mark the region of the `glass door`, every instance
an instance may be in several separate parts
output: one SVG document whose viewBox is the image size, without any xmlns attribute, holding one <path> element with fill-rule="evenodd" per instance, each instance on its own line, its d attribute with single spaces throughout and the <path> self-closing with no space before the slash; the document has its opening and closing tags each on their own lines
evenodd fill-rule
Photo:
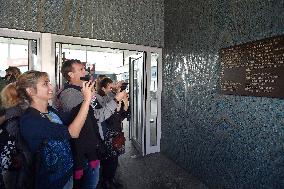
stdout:
<svg viewBox="0 0 284 189">
<path fill-rule="evenodd" d="M 146 104 L 146 131 L 145 138 L 146 154 L 154 153 L 160 151 L 161 126 L 161 118 L 160 114 L 161 106 L 161 80 L 161 55 L 158 53 L 150 53 L 148 54 L 147 55 L 147 62 L 146 66 L 147 74 L 147 84 L 146 88 L 147 93 Z"/>
<path fill-rule="evenodd" d="M 131 110 L 130 129 L 130 138 L 132 141 L 134 145 L 142 155 L 145 155 L 145 147 L 144 143 L 145 139 L 144 140 L 145 130 L 145 126 L 144 122 L 145 118 L 145 85 L 144 87 L 145 81 L 144 83 L 145 77 L 145 53 L 138 53 L 134 56 L 130 56 L 129 58 L 130 76 L 129 74 L 130 84 L 130 104 Z"/>
<path fill-rule="evenodd" d="M 95 75 L 106 75 L 115 81 L 120 81 L 122 80 L 129 83 L 129 87 L 130 115 L 129 123 L 124 126 L 129 126 L 128 132 L 131 142 L 142 156 L 152 153 L 160 152 L 161 126 L 161 102 L 162 80 L 161 68 L 162 58 L 162 53 L 161 49 L 155 48 L 111 42 L 101 42 L 88 39 L 80 39 L 64 36 L 57 36 L 57 35 L 52 38 L 52 42 L 54 51 L 56 68 L 54 70 L 57 72 L 56 77 L 57 85 L 62 86 L 62 77 L 59 71 L 63 60 L 68 59 L 78 59 L 89 64 L 95 65 Z"/>
<path fill-rule="evenodd" d="M 130 137 L 135 147 L 139 150 L 142 155 L 146 155 L 151 153 L 160 152 L 161 124 L 160 113 L 161 105 L 160 107 L 161 95 L 161 63 L 161 57 L 159 53 L 145 53 L 138 53 L 134 56 L 130 56 L 129 60 L 130 76 L 130 105 L 131 109 L 130 132 Z"/>
</svg>

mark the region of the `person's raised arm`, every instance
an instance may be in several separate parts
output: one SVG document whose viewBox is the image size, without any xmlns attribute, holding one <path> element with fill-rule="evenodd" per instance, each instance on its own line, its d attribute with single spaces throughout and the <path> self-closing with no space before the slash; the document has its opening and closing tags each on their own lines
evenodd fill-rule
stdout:
<svg viewBox="0 0 284 189">
<path fill-rule="evenodd" d="M 127 111 L 129 106 L 129 102 L 128 95 L 127 93 L 122 100 L 124 104 L 124 111 Z"/>
<path fill-rule="evenodd" d="M 73 121 L 69 126 L 68 129 L 70 134 L 72 138 L 78 138 L 81 130 L 84 124 L 89 111 L 90 103 L 92 98 L 94 86 L 94 83 L 90 81 L 88 82 L 84 82 L 82 88 L 82 93 L 84 97 L 84 101 L 83 101 L 80 109 L 77 115 Z"/>
<path fill-rule="evenodd" d="M 114 99 L 105 104 L 103 107 L 96 109 L 95 107 L 94 111 L 94 115 L 96 119 L 98 119 L 99 122 L 102 122 L 109 118 L 110 116 L 114 114 L 115 110 L 118 106 L 116 102 L 118 102 L 122 100 L 126 94 L 126 92 L 124 91 L 122 92 L 120 92 L 115 95 Z"/>
</svg>

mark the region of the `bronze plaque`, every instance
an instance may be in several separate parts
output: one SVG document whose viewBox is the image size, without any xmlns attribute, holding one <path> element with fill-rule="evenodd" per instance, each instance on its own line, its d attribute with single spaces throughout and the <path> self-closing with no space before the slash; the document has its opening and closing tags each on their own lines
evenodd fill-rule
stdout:
<svg viewBox="0 0 284 189">
<path fill-rule="evenodd" d="M 273 97 L 280 98 L 284 98 L 284 35 L 274 37 L 261 40 L 221 49 L 219 53 L 221 65 L 221 74 L 220 76 L 221 82 L 220 90 L 222 94 L 226 94 L 250 96 Z"/>
</svg>

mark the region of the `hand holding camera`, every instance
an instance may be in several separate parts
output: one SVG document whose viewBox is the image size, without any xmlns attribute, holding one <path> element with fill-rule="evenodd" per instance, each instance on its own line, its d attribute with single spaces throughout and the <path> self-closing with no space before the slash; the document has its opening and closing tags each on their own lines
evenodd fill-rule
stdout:
<svg viewBox="0 0 284 189">
<path fill-rule="evenodd" d="M 83 77 L 80 77 L 80 80 L 83 81 L 89 81 L 91 79 L 90 75 L 87 75 Z"/>
<path fill-rule="evenodd" d="M 125 106 L 124 106 L 126 109 L 127 111 L 129 102 L 129 96 L 127 92 L 126 94 L 122 100 L 122 102 L 123 102 Z"/>
<path fill-rule="evenodd" d="M 82 92 L 84 97 L 84 101 L 85 100 L 89 102 L 91 102 L 92 96 L 93 98 L 94 88 L 94 82 L 90 81 L 86 82 L 85 80 L 82 87 Z"/>
<path fill-rule="evenodd" d="M 127 87 L 129 83 L 123 82 L 125 83 L 122 83 L 120 88 L 122 92 L 123 91 L 126 90 Z"/>
<path fill-rule="evenodd" d="M 124 91 L 117 93 L 114 98 L 116 99 L 114 100 L 117 100 L 119 102 L 123 100 L 127 94 L 125 91 Z"/>
</svg>

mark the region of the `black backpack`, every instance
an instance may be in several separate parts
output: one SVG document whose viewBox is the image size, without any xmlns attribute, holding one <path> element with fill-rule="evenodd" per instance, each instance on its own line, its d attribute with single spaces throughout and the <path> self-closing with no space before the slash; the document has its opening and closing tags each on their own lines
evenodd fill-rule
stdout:
<svg viewBox="0 0 284 189">
<path fill-rule="evenodd" d="M 17 182 L 17 189 L 36 189 L 36 173 L 39 168 L 40 160 L 40 153 L 33 154 L 30 150 L 26 142 L 20 134 L 19 129 L 19 121 L 20 117 L 14 117 L 7 120 L 1 125 L 2 131 L 0 134 L 1 164 L 2 168 L 9 171 L 18 171 L 17 177 L 15 178 L 15 182 Z M 14 124 L 18 130 L 16 136 L 11 136 L 7 130 L 8 124 Z"/>
</svg>

